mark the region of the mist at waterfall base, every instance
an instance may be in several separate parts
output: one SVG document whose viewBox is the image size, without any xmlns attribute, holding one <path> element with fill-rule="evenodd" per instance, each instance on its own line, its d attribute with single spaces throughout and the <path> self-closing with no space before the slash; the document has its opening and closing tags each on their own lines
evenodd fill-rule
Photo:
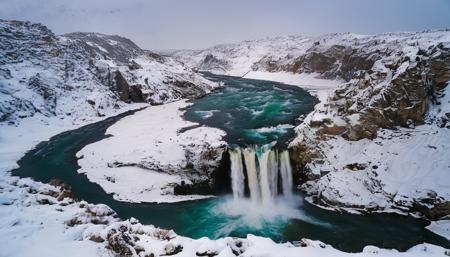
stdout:
<svg viewBox="0 0 450 257">
<path fill-rule="evenodd" d="M 273 148 L 274 144 L 267 144 L 262 146 L 251 146 L 243 148 L 237 147 L 229 150 L 231 165 L 231 183 L 233 195 L 218 203 L 213 209 L 214 214 L 220 216 L 227 217 L 227 224 L 215 233 L 219 236 L 234 234 L 241 236 L 254 231 L 260 234 L 267 235 L 272 237 L 282 237 L 284 225 L 292 219 L 296 219 L 317 225 L 330 226 L 329 224 L 311 218 L 301 211 L 302 198 L 293 194 L 293 188 L 292 169 L 290 164 L 289 153 L 287 150 L 279 151 Z"/>
</svg>

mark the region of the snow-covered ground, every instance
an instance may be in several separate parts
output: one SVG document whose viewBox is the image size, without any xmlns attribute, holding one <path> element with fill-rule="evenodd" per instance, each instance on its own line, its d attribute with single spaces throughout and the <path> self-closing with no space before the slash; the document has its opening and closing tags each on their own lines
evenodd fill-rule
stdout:
<svg viewBox="0 0 450 257">
<path fill-rule="evenodd" d="M 122 119 L 107 129 L 106 134 L 113 136 L 83 147 L 77 154 L 79 158 L 80 173 L 85 173 L 90 181 L 97 183 L 108 193 L 114 193 L 114 199 L 133 202 L 170 202 L 197 199 L 206 197 L 197 195 L 174 196 L 173 191 L 174 186 L 181 183 L 190 184 L 196 181 L 203 181 L 209 178 L 207 171 L 203 174 L 199 173 L 200 170 L 207 170 L 211 172 L 219 165 L 222 155 L 226 148 L 226 143 L 221 139 L 226 133 L 218 129 L 207 127 L 193 127 L 199 124 L 183 120 L 182 116 L 185 111 L 179 110 L 191 105 L 184 100 L 157 106 L 152 106 Z M 186 131 L 181 130 L 192 127 Z M 208 160 L 203 156 L 209 156 Z"/>
<path fill-rule="evenodd" d="M 446 238 L 449 240 L 450 240 L 450 220 L 440 220 L 438 221 L 432 221 L 430 225 L 426 227 L 427 229 Z"/>
<path fill-rule="evenodd" d="M 321 103 L 325 102 L 330 93 L 340 85 L 345 82 L 340 80 L 336 80 L 319 78 L 319 74 L 311 73 L 304 73 L 298 74 L 287 72 L 250 71 L 243 76 L 243 78 L 265 80 L 278 82 L 290 85 L 298 86 L 306 90 L 310 93 L 318 98 Z"/>
<path fill-rule="evenodd" d="M 170 255 L 191 257 L 208 255 L 213 256 L 232 257 L 237 255 L 242 256 L 264 256 L 273 257 L 284 256 L 288 257 L 301 256 L 359 256 L 363 257 L 374 256 L 393 257 L 410 256 L 415 257 L 428 256 L 432 257 L 448 256 L 448 250 L 440 247 L 428 244 L 420 244 L 405 252 L 400 252 L 368 246 L 360 253 L 346 253 L 335 249 L 331 246 L 320 242 L 305 239 L 296 245 L 290 243 L 278 244 L 269 239 L 250 235 L 243 239 L 226 237 L 216 240 L 205 238 L 195 240 L 177 235 L 172 231 L 156 228 L 150 225 L 143 225 L 134 219 L 121 221 L 114 217 L 114 212 L 105 205 L 94 205 L 83 202 L 76 202 L 69 198 L 63 198 L 64 192 L 60 188 L 36 182 L 29 179 L 19 179 L 11 177 L 3 177 L 0 183 L 0 214 L 2 218 L 0 222 L 0 238 L 5 242 L 0 253 L 0 257 L 12 257 L 59 256 L 63 255 L 68 257 L 83 256 L 152 256 L 165 256 Z"/>
<path fill-rule="evenodd" d="M 302 187 L 309 192 L 320 192 L 322 200 L 335 204 L 346 206 L 354 206 L 360 208 L 373 208 L 390 209 L 395 205 L 412 206 L 415 199 L 427 198 L 427 196 L 435 194 L 446 199 L 450 199 L 450 180 L 446 179 L 449 174 L 450 161 L 447 157 L 450 150 L 450 134 L 449 129 L 440 129 L 435 126 L 425 125 L 413 129 L 401 129 L 397 131 L 385 130 L 381 131 L 375 140 L 365 139 L 353 142 L 349 142 L 342 138 L 338 137 L 322 143 L 322 149 L 326 149 L 323 154 L 331 158 L 327 164 L 312 168 L 313 172 L 330 172 L 317 181 L 304 183 Z M 361 171 L 352 163 L 362 166 Z"/>
</svg>

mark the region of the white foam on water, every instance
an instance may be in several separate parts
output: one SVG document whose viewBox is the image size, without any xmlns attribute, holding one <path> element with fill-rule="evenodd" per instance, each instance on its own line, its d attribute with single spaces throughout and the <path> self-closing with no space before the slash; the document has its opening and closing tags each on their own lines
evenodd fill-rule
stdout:
<svg viewBox="0 0 450 257">
<path fill-rule="evenodd" d="M 236 231 L 260 231 L 260 232 L 274 235 L 283 233 L 283 227 L 292 220 L 297 219 L 312 224 L 328 227 L 332 225 L 316 219 L 307 215 L 301 208 L 303 201 L 300 196 L 294 196 L 288 199 L 283 196 L 278 196 L 271 201 L 263 203 L 247 198 L 237 198 L 226 197 L 219 201 L 216 205 L 212 207 L 211 211 L 214 216 L 222 217 L 225 221 L 221 224 L 220 228 L 215 231 L 214 236 L 220 236 L 229 235 Z"/>
</svg>

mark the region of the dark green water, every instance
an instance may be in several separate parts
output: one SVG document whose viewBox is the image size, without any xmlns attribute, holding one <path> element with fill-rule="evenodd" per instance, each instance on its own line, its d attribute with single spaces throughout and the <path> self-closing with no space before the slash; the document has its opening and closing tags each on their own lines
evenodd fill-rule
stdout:
<svg viewBox="0 0 450 257">
<path fill-rule="evenodd" d="M 219 128 L 227 132 L 225 139 L 227 143 L 241 146 L 250 145 L 261 145 L 276 141 L 279 146 L 284 146 L 287 141 L 293 137 L 295 121 L 300 115 L 311 112 L 318 100 L 307 92 L 299 87 L 282 84 L 274 82 L 257 80 L 245 79 L 238 77 L 234 77 L 209 74 L 208 72 L 207 76 L 209 80 L 223 81 L 225 84 L 225 88 L 219 92 L 206 96 L 202 99 L 196 100 L 194 105 L 187 110 L 184 117 L 188 120 L 200 123 L 209 126 Z"/>
<path fill-rule="evenodd" d="M 104 131 L 111 125 L 125 115 L 121 115 L 71 131 L 62 133 L 45 142 L 40 143 L 37 147 L 26 154 L 19 162 L 20 167 L 12 173 L 22 177 L 31 177 L 38 181 L 47 182 L 53 178 L 58 178 L 72 187 L 73 193 L 78 197 L 92 203 L 104 203 L 114 209 L 122 219 L 133 217 L 138 218 L 143 224 L 153 224 L 160 227 L 174 229 L 178 234 L 197 238 L 205 236 L 212 238 L 216 238 L 220 236 L 234 236 L 245 237 L 247 233 L 271 237 L 275 241 L 293 241 L 305 238 L 320 240 L 342 250 L 349 251 L 360 251 L 366 245 L 373 245 L 401 250 L 405 250 L 418 243 L 427 242 L 450 248 L 449 241 L 424 229 L 428 222 L 423 220 L 391 214 L 376 214 L 364 215 L 342 214 L 321 209 L 302 201 L 300 195 L 294 205 L 282 201 L 266 207 L 254 206 L 249 201 L 238 202 L 232 201 L 226 196 L 221 196 L 214 199 L 168 204 L 138 204 L 115 201 L 111 195 L 105 193 L 101 187 L 94 183 L 90 183 L 86 177 L 77 173 L 78 166 L 75 154 L 86 145 L 105 138 Z M 251 80 L 249 84 L 259 82 Z"/>
</svg>

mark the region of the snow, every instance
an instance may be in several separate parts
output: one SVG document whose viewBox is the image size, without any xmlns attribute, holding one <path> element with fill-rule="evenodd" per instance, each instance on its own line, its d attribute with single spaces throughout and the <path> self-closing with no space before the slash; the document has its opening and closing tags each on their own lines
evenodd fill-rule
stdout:
<svg viewBox="0 0 450 257">
<path fill-rule="evenodd" d="M 120 66 L 118 68 L 122 73 L 130 84 L 145 85 L 142 89 L 143 94 L 149 95 L 147 101 L 157 104 L 179 100 L 183 97 L 180 93 L 178 92 L 185 90 L 187 95 L 184 97 L 195 96 L 197 90 L 191 89 L 192 92 L 189 92 L 189 88 L 177 88 L 176 83 L 179 82 L 189 82 L 195 85 L 205 93 L 209 93 L 220 85 L 218 83 L 214 83 L 208 80 L 196 73 L 194 73 L 189 69 L 178 62 L 170 58 L 165 59 L 163 63 L 146 56 L 141 56 L 132 60 L 142 67 L 139 69 L 129 71 L 128 66 Z"/>
<path fill-rule="evenodd" d="M 93 47 L 95 47 L 102 51 L 106 53 L 108 53 L 108 51 L 99 45 L 92 42 L 88 42 L 90 41 L 86 42 L 87 44 Z"/>
<path fill-rule="evenodd" d="M 278 82 L 290 85 L 298 86 L 306 90 L 317 97 L 320 102 L 324 102 L 331 92 L 341 84 L 343 83 L 343 81 L 337 80 L 324 79 L 318 78 L 319 74 L 313 73 L 304 73 L 298 74 L 287 72 L 277 72 L 255 71 L 250 71 L 244 75 L 244 78 L 253 79 L 266 80 Z"/>
<path fill-rule="evenodd" d="M 316 181 L 307 183 L 301 186 L 309 192 L 320 192 L 323 198 L 349 206 L 372 207 L 380 207 L 384 209 L 389 209 L 396 202 L 410 207 L 415 199 L 420 199 L 432 191 L 445 199 L 450 199 L 450 182 L 447 178 L 450 170 L 450 161 L 447 157 L 450 146 L 450 131 L 446 129 L 440 129 L 435 126 L 424 125 L 415 130 L 401 129 L 397 131 L 384 130 L 380 132 L 377 138 L 372 141 L 367 139 L 349 142 L 339 136 L 322 143 L 321 148 L 328 159 L 325 165 L 309 166 L 317 174 L 325 171 L 329 173 Z M 349 170 L 346 166 L 354 163 L 363 164 L 367 168 L 359 171 Z"/>
<path fill-rule="evenodd" d="M 290 124 L 280 124 L 280 125 L 269 127 L 264 127 L 256 129 L 253 129 L 257 132 L 262 133 L 269 133 L 273 132 L 284 133 L 289 129 L 293 128 L 294 126 Z"/>
<path fill-rule="evenodd" d="M 173 185 L 183 182 L 190 184 L 194 174 L 190 175 L 190 171 L 184 168 L 191 162 L 199 163 L 203 160 L 189 159 L 187 152 L 193 152 L 196 159 L 208 150 L 208 146 L 214 149 L 225 149 L 226 143 L 221 139 L 226 133 L 218 129 L 206 127 L 198 127 L 179 133 L 181 129 L 190 127 L 199 124 L 183 120 L 181 108 L 185 108 L 190 105 L 184 100 L 158 106 L 153 106 L 124 118 L 107 129 L 106 134 L 113 136 L 89 145 L 77 153 L 77 157 L 82 157 L 78 162 L 81 167 L 78 172 L 85 173 L 90 181 L 97 183 L 108 193 L 114 193 L 115 199 L 124 201 L 137 202 L 170 202 L 196 199 L 206 197 L 193 195 L 185 196 L 173 196 Z M 214 167 L 214 162 L 220 160 L 213 160 L 208 165 Z"/>
<path fill-rule="evenodd" d="M 450 240 L 450 220 L 440 220 L 438 221 L 432 221 L 430 225 L 426 227 L 427 229 Z"/>
<path fill-rule="evenodd" d="M 246 74 L 243 78 L 265 80 L 274 81 L 291 85 L 299 86 L 306 89 L 317 90 L 326 90 L 335 89 L 342 81 L 331 80 L 319 78 L 319 74 L 315 73 L 303 73 L 299 74 L 287 72 L 278 72 L 256 71 L 251 71 Z"/>
</svg>

